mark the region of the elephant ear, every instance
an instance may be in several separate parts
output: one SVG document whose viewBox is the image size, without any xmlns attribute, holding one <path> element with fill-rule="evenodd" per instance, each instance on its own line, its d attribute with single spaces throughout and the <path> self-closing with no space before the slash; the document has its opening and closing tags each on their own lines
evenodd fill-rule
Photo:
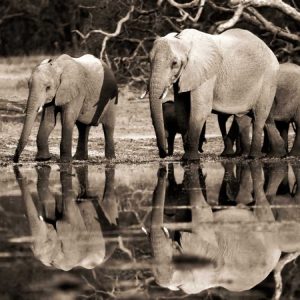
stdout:
<svg viewBox="0 0 300 300">
<path fill-rule="evenodd" d="M 55 100 L 55 104 L 58 106 L 62 106 L 68 103 L 81 96 L 85 88 L 85 84 L 86 78 L 84 70 L 82 66 L 78 63 L 72 59 L 68 59 L 67 61 L 63 62 L 61 75 L 60 79 L 60 83 L 56 93 Z"/>
<path fill-rule="evenodd" d="M 185 92 L 190 91 L 196 89 L 206 81 L 216 75 L 219 69 L 222 62 L 222 57 L 218 47 L 211 35 L 204 33 L 194 29 L 186 29 L 176 36 L 176 37 L 183 41 L 185 45 L 188 45 L 189 49 L 186 65 L 182 71 L 179 81 L 179 92 Z"/>
</svg>

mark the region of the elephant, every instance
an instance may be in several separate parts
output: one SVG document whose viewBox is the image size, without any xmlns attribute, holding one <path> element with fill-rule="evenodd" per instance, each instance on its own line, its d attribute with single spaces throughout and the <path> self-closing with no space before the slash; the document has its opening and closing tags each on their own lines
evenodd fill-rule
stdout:
<svg viewBox="0 0 300 300">
<path fill-rule="evenodd" d="M 178 33 L 170 33 L 163 37 L 156 39 L 150 52 L 150 60 L 151 70 L 149 84 L 149 98 L 151 115 L 156 137 L 160 157 L 164 158 L 167 154 L 166 149 L 164 125 L 161 99 L 165 97 L 169 88 L 173 86 L 176 116 L 180 124 L 186 124 L 187 131 L 184 140 L 184 151 L 183 160 L 199 160 L 198 148 L 199 138 L 203 126 L 208 116 L 212 111 L 241 116 L 249 114 L 253 119 L 253 133 L 249 157 L 254 158 L 261 156 L 261 140 L 263 128 L 265 124 L 278 156 L 284 155 L 285 151 L 283 143 L 273 121 L 272 116 L 269 115 L 275 94 L 279 67 L 279 63 L 273 53 L 264 42 L 248 31 L 240 29 L 230 29 L 218 35 L 210 35 L 194 29 L 185 29 Z"/>
<path fill-rule="evenodd" d="M 190 204 L 191 216 L 191 221 L 174 224 L 165 221 L 164 204 L 168 184 L 166 167 L 159 167 L 157 183 L 153 196 L 153 205 L 151 218 L 150 237 L 151 246 L 154 260 L 153 271 L 156 282 L 161 286 L 173 290 L 181 290 L 188 294 L 195 294 L 213 287 L 223 287 L 230 291 L 244 291 L 252 288 L 264 280 L 279 263 L 282 252 L 291 253 L 300 249 L 300 239 L 298 231 L 291 233 L 284 230 L 286 225 L 276 222 L 272 209 L 264 190 L 263 168 L 261 162 L 253 161 L 245 170 L 242 176 L 248 177 L 250 171 L 252 181 L 243 180 L 245 186 L 239 187 L 248 191 L 253 190 L 255 206 L 249 208 L 250 200 L 234 207 L 230 206 L 214 209 L 207 202 L 204 197 L 199 179 L 199 165 L 193 164 L 184 167 L 184 188 L 187 193 Z M 261 227 L 268 223 L 267 228 Z M 210 188 L 206 184 L 206 189 Z"/>
<path fill-rule="evenodd" d="M 111 241 L 106 231 L 111 235 L 117 230 L 116 217 L 114 207 L 115 207 L 114 180 L 114 168 L 110 167 L 105 170 L 106 175 L 104 193 L 102 199 L 89 197 L 88 179 L 82 174 L 85 174 L 80 165 L 77 169 L 79 184 L 74 184 L 71 164 L 67 165 L 63 164 L 60 170 L 61 194 L 53 194 L 49 179 L 51 171 L 51 167 L 47 165 L 37 166 L 37 197 L 30 191 L 27 178 L 24 176 L 17 165 L 14 169 L 17 181 L 20 187 L 33 240 L 32 245 L 32 249 L 34 256 L 47 266 L 53 266 L 58 269 L 66 271 L 70 270 L 76 267 L 82 267 L 86 269 L 92 269 L 99 265 L 103 264 L 114 252 L 117 247 L 117 243 Z"/>
<path fill-rule="evenodd" d="M 27 104 L 25 121 L 15 154 L 13 160 L 17 162 L 27 142 L 38 112 L 42 110 L 42 116 L 37 137 L 37 151 L 36 160 L 41 161 L 45 161 L 51 158 L 49 151 L 48 138 L 55 126 L 58 112 L 61 112 L 61 120 L 62 126 L 60 150 L 60 158 L 61 162 L 70 162 L 72 159 L 72 139 L 73 129 L 76 123 L 79 132 L 77 149 L 73 159 L 86 160 L 88 157 L 88 138 L 90 127 L 102 123 L 105 139 L 105 157 L 111 159 L 115 157 L 114 140 L 113 136 L 114 132 L 118 91 L 116 80 L 113 73 L 104 62 L 89 54 L 76 58 L 63 54 L 54 59 L 47 59 L 43 61 L 33 69 L 29 82 L 29 94 Z"/>
<path fill-rule="evenodd" d="M 170 100 L 163 103 L 163 116 L 164 122 L 165 134 L 167 138 L 168 148 L 168 155 L 172 157 L 174 150 L 174 142 L 176 134 L 179 133 L 181 134 L 183 139 L 187 129 L 183 130 L 184 126 L 185 125 L 181 126 L 177 123 L 177 119 L 176 117 L 174 101 Z M 205 124 L 200 135 L 199 142 L 199 152 L 203 152 L 202 146 L 203 144 L 206 140 L 204 134 L 205 136 L 205 128 Z"/>
<path fill-rule="evenodd" d="M 271 111 L 276 125 L 284 141 L 286 150 L 288 153 L 288 137 L 289 125 L 290 123 L 295 124 L 295 133 L 296 133 L 293 145 L 288 155 L 293 156 L 300 156 L 300 87 L 300 66 L 290 63 L 285 63 L 280 65 L 279 75 L 274 103 Z M 266 140 L 267 146 L 272 141 Z"/>
<path fill-rule="evenodd" d="M 275 97 L 271 110 L 272 115 L 276 126 L 284 142 L 285 149 L 289 156 L 300 156 L 300 134 L 299 130 L 300 124 L 300 109 L 299 111 L 300 103 L 300 68 L 298 65 L 290 63 L 280 64 L 279 75 Z M 224 134 L 226 142 L 224 142 L 225 146 L 223 153 L 228 154 L 234 154 L 233 148 L 233 144 L 237 137 L 239 130 L 233 122 L 233 125 L 230 129 L 228 135 L 226 135 L 226 128 Z M 245 132 L 242 144 L 247 146 L 249 143 L 249 134 L 251 122 L 244 120 L 245 125 L 240 127 Z M 290 124 L 292 124 L 296 134 L 293 145 L 289 153 L 288 149 L 288 133 Z M 264 135 L 263 152 L 268 153 L 270 152 L 270 148 L 272 144 L 267 134 L 266 130 L 264 130 Z M 227 120 L 224 121 L 225 124 Z"/>
</svg>

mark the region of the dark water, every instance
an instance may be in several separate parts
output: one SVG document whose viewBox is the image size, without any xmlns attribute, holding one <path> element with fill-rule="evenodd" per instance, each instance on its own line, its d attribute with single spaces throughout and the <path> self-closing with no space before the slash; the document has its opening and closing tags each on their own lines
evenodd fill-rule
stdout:
<svg viewBox="0 0 300 300">
<path fill-rule="evenodd" d="M 87 165 L 31 165 L 15 167 L 11 166 L 0 168 L 0 230 L 1 234 L 0 265 L 0 299 L 223 299 L 300 299 L 300 268 L 298 256 L 300 249 L 300 164 L 281 162 L 266 163 L 260 162 L 243 163 L 225 162 L 210 162 L 183 166 L 179 164 L 156 164 L 91 166 Z"/>
</svg>

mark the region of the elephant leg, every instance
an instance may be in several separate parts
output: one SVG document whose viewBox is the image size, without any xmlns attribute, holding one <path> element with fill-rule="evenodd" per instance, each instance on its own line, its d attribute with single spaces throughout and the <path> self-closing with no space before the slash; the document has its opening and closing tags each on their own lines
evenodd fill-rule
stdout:
<svg viewBox="0 0 300 300">
<path fill-rule="evenodd" d="M 37 147 L 38 151 L 35 159 L 38 161 L 45 161 L 51 159 L 51 156 L 49 150 L 48 139 L 50 134 L 53 130 L 56 124 L 56 121 L 57 111 L 54 105 L 52 105 L 44 108 L 41 122 L 39 128 L 39 129 L 37 137 Z"/>
<path fill-rule="evenodd" d="M 88 171 L 88 166 L 86 165 L 79 165 L 79 166 L 75 168 L 80 188 L 80 197 L 84 199 L 88 198 L 89 196 L 89 190 Z"/>
<path fill-rule="evenodd" d="M 168 135 L 167 139 L 168 145 L 168 156 L 172 156 L 174 151 L 174 142 L 176 133 L 171 131 L 168 131 Z"/>
<path fill-rule="evenodd" d="M 246 205 L 252 202 L 253 200 L 252 194 L 253 190 L 253 185 L 252 181 L 250 168 L 248 164 L 246 165 L 242 165 L 241 168 L 239 182 L 239 190 L 236 197 L 236 203 L 238 204 L 242 204 Z"/>
<path fill-rule="evenodd" d="M 276 91 L 276 86 L 263 86 L 260 96 L 253 111 L 254 115 L 253 131 L 250 152 L 249 157 L 252 158 L 262 157 L 261 147 L 262 149 L 262 143 L 261 141 L 264 125 L 268 133 L 270 141 L 273 154 L 277 156 L 283 156 L 287 154 L 284 148 L 284 144 L 282 139 L 279 134 L 278 130 L 277 130 L 273 119 L 272 106 L 274 99 Z M 276 77 L 273 81 L 275 82 Z M 273 76 L 272 74 L 271 79 L 271 80 Z"/>
<path fill-rule="evenodd" d="M 103 211 L 106 218 L 109 222 L 111 224 L 117 225 L 118 215 L 118 203 L 115 190 L 115 166 L 106 166 L 105 169 L 105 185 L 104 190 L 103 197 L 101 201 L 99 201 L 99 204 Z"/>
<path fill-rule="evenodd" d="M 39 198 L 43 205 L 43 216 L 47 222 L 47 220 L 54 222 L 55 222 L 56 216 L 55 210 L 56 208 L 56 202 L 55 198 L 51 192 L 49 188 L 49 178 L 51 170 L 51 167 L 46 165 L 46 166 L 37 167 L 36 170 L 38 175 L 37 184 L 37 190 Z"/>
<path fill-rule="evenodd" d="M 224 149 L 222 153 L 221 152 L 221 156 L 232 156 L 234 153 L 233 147 L 234 139 L 230 138 L 233 136 L 231 135 L 227 135 L 226 124 L 227 121 L 230 116 L 231 115 L 219 113 L 221 114 L 218 114 L 218 122 L 219 126 L 222 136 L 224 144 Z M 236 125 L 234 121 L 233 122 L 229 132 L 233 130 L 231 129 Z"/>
<path fill-rule="evenodd" d="M 237 148 L 237 155 L 248 155 L 250 150 L 250 137 L 249 137 L 251 122 L 252 121 L 250 117 L 245 115 L 246 116 L 239 117 L 235 116 L 235 120 L 238 126 L 237 130 L 233 133 L 237 136 L 239 136 L 240 142 L 240 150 L 239 152 Z"/>
<path fill-rule="evenodd" d="M 282 163 L 276 164 L 278 163 L 273 163 L 266 166 L 266 172 L 265 176 L 266 180 L 265 181 L 266 183 L 265 192 L 268 198 L 271 198 L 272 196 L 276 196 L 279 186 L 288 175 L 288 165 L 285 163 L 283 166 Z"/>
<path fill-rule="evenodd" d="M 266 128 L 265 126 L 263 130 L 264 134 L 263 143 L 262 149 L 262 153 L 266 153 L 266 154 L 270 152 L 270 144 Z"/>
<path fill-rule="evenodd" d="M 111 159 L 115 158 L 115 153 L 114 136 L 114 132 L 116 116 L 116 106 L 112 101 L 107 104 L 108 106 L 106 111 L 104 115 L 100 119 L 102 124 L 105 140 L 105 156 L 107 159 Z"/>
<path fill-rule="evenodd" d="M 199 142 L 199 146 L 198 148 L 199 152 L 203 153 L 203 148 L 202 148 L 204 143 L 206 142 L 205 134 L 206 132 L 206 122 L 205 122 L 202 129 L 200 136 Z"/>
<path fill-rule="evenodd" d="M 295 121 L 296 129 L 296 133 L 293 145 L 291 150 L 289 154 L 291 156 L 300 156 L 300 135 L 299 131 L 300 125 L 300 120 L 296 120 L 298 121 Z"/>
<path fill-rule="evenodd" d="M 201 131 L 207 118 L 211 112 L 212 108 L 213 88 L 213 80 L 209 80 L 198 88 L 190 92 L 190 102 L 191 106 L 190 113 L 189 124 L 187 132 L 187 138 L 186 143 L 185 152 L 182 159 L 186 161 L 199 160 L 199 155 L 198 151 L 199 145 L 199 140 Z"/>
<path fill-rule="evenodd" d="M 270 115 L 266 123 L 265 128 L 267 132 L 268 137 L 267 138 L 269 142 L 270 147 L 270 151 L 268 152 L 268 156 L 283 157 L 287 154 L 285 147 L 284 141 L 283 140 L 279 133 L 278 129 L 277 129 L 274 121 Z"/>
<path fill-rule="evenodd" d="M 289 126 L 289 122 L 275 122 L 276 126 L 280 133 L 280 135 L 282 138 L 283 139 L 286 151 L 287 153 L 288 151 L 288 136 Z"/>
<path fill-rule="evenodd" d="M 87 160 L 88 158 L 88 139 L 90 128 L 90 126 L 84 124 L 77 121 L 76 123 L 76 127 L 77 125 L 79 135 L 78 136 L 78 141 L 77 148 L 75 154 L 73 158 L 77 160 Z"/>
<path fill-rule="evenodd" d="M 114 139 L 114 126 L 103 124 L 103 128 L 105 140 L 105 156 L 107 159 L 111 159 L 115 158 L 115 154 Z"/>
<path fill-rule="evenodd" d="M 60 148 L 60 158 L 61 162 L 70 162 L 72 159 L 72 141 L 73 131 L 75 124 L 76 119 L 72 110 L 67 108 L 62 111 L 62 132 Z"/>
<path fill-rule="evenodd" d="M 254 161 L 250 163 L 250 165 L 251 175 L 253 183 L 253 189 L 254 199 L 255 203 L 254 214 L 260 222 L 261 221 L 265 221 L 274 222 L 275 219 L 271 208 L 264 191 L 264 183 L 263 174 L 262 163 L 258 161 Z"/>
</svg>

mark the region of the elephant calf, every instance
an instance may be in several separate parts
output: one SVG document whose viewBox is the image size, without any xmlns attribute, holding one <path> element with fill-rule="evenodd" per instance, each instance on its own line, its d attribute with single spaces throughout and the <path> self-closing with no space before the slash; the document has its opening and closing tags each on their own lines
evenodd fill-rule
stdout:
<svg viewBox="0 0 300 300">
<path fill-rule="evenodd" d="M 115 157 L 114 141 L 113 138 L 115 123 L 115 116 L 118 92 L 116 81 L 112 72 L 103 62 L 92 55 L 87 54 L 78 58 L 73 58 L 68 55 L 64 54 L 54 59 L 46 59 L 34 68 L 29 83 L 29 95 L 27 105 L 25 122 L 23 128 L 14 157 L 14 162 L 18 162 L 20 156 L 27 142 L 38 112 L 42 111 L 42 117 L 37 137 L 37 145 L 38 151 L 35 159 L 41 161 L 49 160 L 51 157 L 49 151 L 48 138 L 55 126 L 58 112 L 61 112 L 62 134 L 60 148 L 60 160 L 63 162 L 69 162 L 72 158 L 72 141 L 73 129 L 76 124 L 79 132 L 77 149 L 74 157 L 75 159 L 84 160 L 88 158 L 88 150 L 87 146 L 90 127 L 102 123 L 105 139 L 105 157 L 110 159 Z"/>
<path fill-rule="evenodd" d="M 164 125 L 166 133 L 168 145 L 168 154 L 169 156 L 173 155 L 174 147 L 174 140 L 177 133 L 181 133 L 183 140 L 186 133 L 186 130 L 180 128 L 180 127 L 176 118 L 175 108 L 174 101 L 170 100 L 163 103 L 163 113 Z M 205 141 L 206 141 L 205 136 L 205 124 L 204 126 L 201 133 L 199 141 L 199 152 L 203 152 L 202 146 Z"/>
</svg>

